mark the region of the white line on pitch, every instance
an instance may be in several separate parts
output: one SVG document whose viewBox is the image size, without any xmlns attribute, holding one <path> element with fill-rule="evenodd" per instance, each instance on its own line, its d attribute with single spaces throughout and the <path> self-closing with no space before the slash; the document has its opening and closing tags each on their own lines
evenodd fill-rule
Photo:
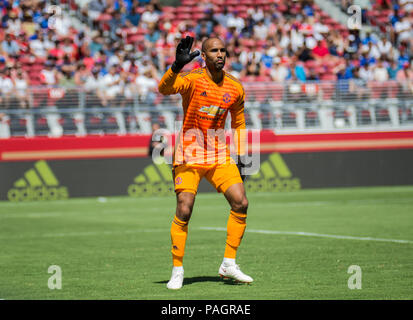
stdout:
<svg viewBox="0 0 413 320">
<path fill-rule="evenodd" d="M 304 232 L 281 231 L 265 230 L 248 229 L 244 232 L 253 233 L 263 234 L 284 235 L 290 235 L 303 236 L 318 237 L 349 240 L 372 241 L 389 242 L 398 243 L 406 243 L 413 244 L 412 240 L 388 239 L 369 237 L 357 237 L 353 236 L 335 235 Z M 198 229 L 204 230 L 223 231 L 227 231 L 226 228 L 202 227 Z"/>
<path fill-rule="evenodd" d="M 15 236 L 8 236 L 0 237 L 0 240 L 5 239 L 14 239 L 37 238 L 49 238 L 68 237 L 91 236 L 111 235 L 124 234 L 152 233 L 157 232 L 168 232 L 170 229 L 135 229 L 133 230 L 107 231 L 97 231 L 75 232 L 49 233 L 39 234 L 23 234 Z"/>
</svg>

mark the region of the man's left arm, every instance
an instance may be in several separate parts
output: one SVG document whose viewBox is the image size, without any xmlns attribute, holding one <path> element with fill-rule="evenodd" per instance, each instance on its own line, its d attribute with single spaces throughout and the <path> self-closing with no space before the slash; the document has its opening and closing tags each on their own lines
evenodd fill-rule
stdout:
<svg viewBox="0 0 413 320">
<path fill-rule="evenodd" d="M 247 134 L 246 130 L 244 108 L 244 103 L 245 97 L 244 90 L 245 89 L 241 88 L 242 91 L 236 103 L 232 106 L 230 110 L 231 116 L 231 125 L 234 142 L 236 148 L 237 158 L 237 166 L 240 172 L 242 180 L 244 181 L 245 177 L 241 169 L 245 167 L 246 149 Z"/>
</svg>

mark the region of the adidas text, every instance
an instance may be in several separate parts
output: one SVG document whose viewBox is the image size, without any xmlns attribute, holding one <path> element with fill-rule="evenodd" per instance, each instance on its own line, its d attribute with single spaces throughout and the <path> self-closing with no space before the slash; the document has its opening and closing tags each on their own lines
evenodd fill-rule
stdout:
<svg viewBox="0 0 413 320">
<path fill-rule="evenodd" d="M 49 200 L 59 200 L 66 199 L 70 196 L 66 187 L 47 187 L 43 186 L 35 188 L 33 187 L 22 188 L 16 189 L 18 188 L 13 188 L 8 191 L 8 197 L 9 201 L 17 202 L 24 201 Z"/>
</svg>

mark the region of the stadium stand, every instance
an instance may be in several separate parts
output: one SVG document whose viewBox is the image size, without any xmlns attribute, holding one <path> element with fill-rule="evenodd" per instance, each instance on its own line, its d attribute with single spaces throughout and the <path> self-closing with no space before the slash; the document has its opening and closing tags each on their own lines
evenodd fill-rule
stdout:
<svg viewBox="0 0 413 320">
<path fill-rule="evenodd" d="M 413 39 L 413 12 L 411 2 L 405 0 L 371 1 L 370 8 L 363 8 L 363 21 L 373 27 L 373 32 L 364 34 L 358 30 L 350 30 L 333 19 L 312 0 L 293 1 L 269 0 L 182 0 L 177 7 L 162 5 L 159 1 L 69 0 L 55 2 L 62 12 L 50 11 L 50 4 L 45 1 L 34 0 L 16 3 L 0 1 L 0 80 L 2 121 L 8 125 L 9 133 L 2 136 L 113 134 L 150 132 L 151 122 L 157 122 L 171 130 L 175 120 L 181 118 L 180 97 L 163 97 L 157 93 L 157 82 L 174 59 L 176 44 L 182 36 L 190 35 L 196 38 L 194 47 L 199 48 L 202 41 L 208 34 L 224 38 L 228 46 L 227 70 L 243 82 L 247 96 L 246 120 L 250 128 L 300 129 L 333 128 L 383 125 L 396 126 L 412 124 L 413 77 L 412 51 Z M 345 11 L 354 1 L 333 1 Z M 189 69 L 202 66 L 202 60 L 198 59 L 185 68 Z"/>
</svg>

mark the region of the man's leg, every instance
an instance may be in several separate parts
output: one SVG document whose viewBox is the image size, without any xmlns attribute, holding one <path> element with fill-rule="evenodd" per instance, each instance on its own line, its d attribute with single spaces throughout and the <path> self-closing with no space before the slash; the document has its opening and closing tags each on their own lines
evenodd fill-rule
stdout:
<svg viewBox="0 0 413 320">
<path fill-rule="evenodd" d="M 171 235 L 172 254 L 173 266 L 171 279 L 167 284 L 167 289 L 179 289 L 182 287 L 184 275 L 183 260 L 188 232 L 188 223 L 190 219 L 195 199 L 195 194 L 190 192 L 180 192 L 176 194 L 177 204 L 176 213 L 171 225 L 170 233 Z"/>
<path fill-rule="evenodd" d="M 177 203 L 175 216 L 172 222 L 170 232 L 171 236 L 172 258 L 173 266 L 171 278 L 167 285 L 167 289 L 181 289 L 184 275 L 183 260 L 188 232 L 188 224 L 191 216 L 197 190 L 203 172 L 183 165 L 174 168 L 173 174 L 174 178 Z"/>
<path fill-rule="evenodd" d="M 244 185 L 240 182 L 229 187 L 224 194 L 231 207 L 230 213 L 227 224 L 227 234 L 226 245 L 225 249 L 224 258 L 231 259 L 235 259 L 237 250 L 241 243 L 246 227 L 246 222 L 248 205 L 248 201 L 245 192 Z"/>
<path fill-rule="evenodd" d="M 253 279 L 249 276 L 243 273 L 235 262 L 237 250 L 241 243 L 246 227 L 246 223 L 248 203 L 243 183 L 237 183 L 230 186 L 224 193 L 225 196 L 229 203 L 231 208 L 227 224 L 227 235 L 226 244 L 223 261 L 219 269 L 220 276 L 224 278 L 231 278 L 237 281 L 247 283 L 253 282 Z"/>
<path fill-rule="evenodd" d="M 176 213 L 171 226 L 171 236 L 173 263 L 173 267 L 178 267 L 183 265 L 183 259 L 184 253 L 188 230 L 188 223 L 190 219 L 195 199 L 195 194 L 188 192 L 181 192 L 176 195 L 177 201 Z"/>
<path fill-rule="evenodd" d="M 229 165 L 220 166 L 206 175 L 207 179 L 217 188 L 217 190 L 223 193 L 231 207 L 230 213 L 227 224 L 227 235 L 226 244 L 223 262 L 220 267 L 219 274 L 223 277 L 233 278 L 234 279 L 241 282 L 253 282 L 252 278 L 242 273 L 235 261 L 237 250 L 241 243 L 246 227 L 246 221 L 248 205 L 248 201 L 245 193 L 245 189 L 237 167 L 234 163 Z"/>
</svg>

